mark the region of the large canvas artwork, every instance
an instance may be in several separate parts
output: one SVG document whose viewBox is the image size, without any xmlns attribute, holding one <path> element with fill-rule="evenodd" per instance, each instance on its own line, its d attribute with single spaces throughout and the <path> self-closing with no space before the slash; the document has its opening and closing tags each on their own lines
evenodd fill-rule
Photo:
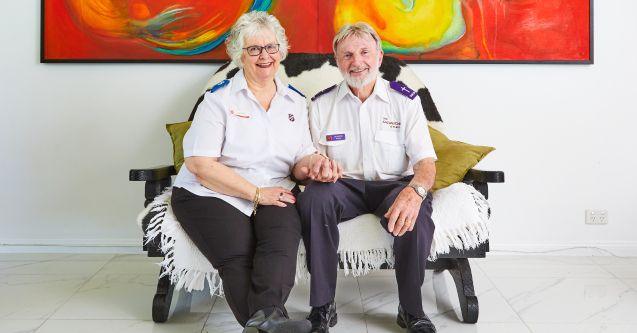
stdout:
<svg viewBox="0 0 637 333">
<path fill-rule="evenodd" d="M 251 1 L 233 0 L 42 0 L 42 35 L 41 62 L 220 62 L 228 60 L 223 43 L 231 26 L 241 14 L 253 10 L 264 10 L 276 15 L 286 29 L 292 52 L 330 53 L 333 34 L 344 24 L 365 21 L 374 27 L 381 37 L 384 52 L 409 62 L 432 63 L 593 63 L 592 34 L 592 0 L 255 0 Z"/>
</svg>

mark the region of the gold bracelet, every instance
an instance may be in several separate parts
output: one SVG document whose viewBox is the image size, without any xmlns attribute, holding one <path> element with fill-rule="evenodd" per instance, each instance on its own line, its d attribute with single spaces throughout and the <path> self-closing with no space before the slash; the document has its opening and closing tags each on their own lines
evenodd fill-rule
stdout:
<svg viewBox="0 0 637 333">
<path fill-rule="evenodd" d="M 252 215 L 255 215 L 257 210 L 260 198 L 260 187 L 257 187 L 254 199 L 253 200 L 253 211 Z"/>
</svg>

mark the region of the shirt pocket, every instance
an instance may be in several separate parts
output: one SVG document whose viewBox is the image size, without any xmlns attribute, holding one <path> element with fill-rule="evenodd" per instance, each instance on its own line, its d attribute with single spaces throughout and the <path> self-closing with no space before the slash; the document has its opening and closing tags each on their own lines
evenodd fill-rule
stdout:
<svg viewBox="0 0 637 333">
<path fill-rule="evenodd" d="M 326 130 L 321 133 L 321 136 L 318 141 L 320 145 L 325 146 L 326 150 L 328 156 L 339 161 L 343 161 L 343 158 L 347 157 L 347 148 L 351 140 L 350 136 L 352 132 L 349 130 Z"/>
<path fill-rule="evenodd" d="M 225 136 L 221 154 L 231 166 L 244 167 L 250 167 L 255 163 L 259 163 L 263 160 L 269 159 L 271 155 L 271 150 L 268 146 L 272 143 L 268 136 L 268 131 L 265 124 L 262 119 L 254 116 L 247 117 L 239 117 L 230 115 L 228 118 L 225 131 Z"/>
<path fill-rule="evenodd" d="M 375 152 L 377 153 L 376 160 L 377 163 L 383 173 L 394 174 L 399 175 L 406 171 L 408 166 L 408 161 L 406 157 L 405 147 L 399 131 L 392 131 L 380 130 L 375 133 L 374 137 L 376 146 Z"/>
</svg>

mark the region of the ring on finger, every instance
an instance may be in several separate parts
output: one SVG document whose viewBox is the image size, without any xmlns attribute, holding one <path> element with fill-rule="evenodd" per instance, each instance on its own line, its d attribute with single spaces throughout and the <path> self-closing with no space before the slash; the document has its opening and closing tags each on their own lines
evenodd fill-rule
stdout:
<svg viewBox="0 0 637 333">
<path fill-rule="evenodd" d="M 282 192 L 280 192 L 278 198 L 279 196 L 279 200 L 283 198 L 284 193 Z"/>
</svg>

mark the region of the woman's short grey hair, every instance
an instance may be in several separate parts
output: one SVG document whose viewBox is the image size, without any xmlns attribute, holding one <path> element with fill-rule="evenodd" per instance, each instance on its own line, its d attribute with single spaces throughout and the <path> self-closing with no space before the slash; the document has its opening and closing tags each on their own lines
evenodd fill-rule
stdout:
<svg viewBox="0 0 637 333">
<path fill-rule="evenodd" d="M 352 35 L 363 38 L 366 34 L 370 36 L 375 40 L 376 44 L 377 50 L 381 51 L 381 40 L 379 36 L 373 28 L 369 24 L 362 22 L 358 22 L 354 24 L 348 24 L 344 26 L 338 31 L 334 37 L 333 42 L 333 49 L 335 53 L 336 51 L 337 45 L 342 41 Z"/>
<path fill-rule="evenodd" d="M 254 11 L 242 14 L 232 27 L 226 40 L 226 50 L 231 59 L 238 68 L 243 68 L 243 64 L 241 58 L 246 38 L 257 36 L 261 31 L 268 30 L 274 32 L 279 46 L 279 52 L 281 56 L 281 61 L 285 59 L 288 53 L 289 46 L 287 38 L 285 34 L 285 30 L 281 25 L 277 18 L 263 11 Z"/>
</svg>

